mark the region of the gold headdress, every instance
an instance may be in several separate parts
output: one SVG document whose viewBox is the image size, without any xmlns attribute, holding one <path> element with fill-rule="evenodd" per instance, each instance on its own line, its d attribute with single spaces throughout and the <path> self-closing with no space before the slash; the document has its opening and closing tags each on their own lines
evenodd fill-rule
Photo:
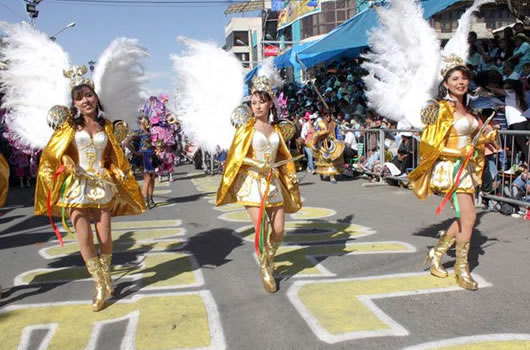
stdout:
<svg viewBox="0 0 530 350">
<path fill-rule="evenodd" d="M 262 91 L 267 92 L 271 97 L 275 97 L 272 89 L 272 83 L 270 79 L 266 76 L 264 75 L 263 75 L 255 77 L 252 81 L 251 95 L 258 91 Z"/>
<path fill-rule="evenodd" d="M 447 73 L 452 69 L 456 67 L 462 66 L 465 67 L 465 64 L 463 59 L 455 54 L 451 54 L 447 56 L 442 56 L 442 66 L 440 74 L 441 74 L 442 79 L 444 79 Z"/>
<path fill-rule="evenodd" d="M 94 83 L 89 78 L 84 76 L 87 72 L 87 67 L 84 65 L 79 66 L 75 65 L 68 70 L 63 71 L 64 76 L 70 80 L 70 90 L 77 86 L 82 85 L 88 85 L 94 88 Z"/>
</svg>

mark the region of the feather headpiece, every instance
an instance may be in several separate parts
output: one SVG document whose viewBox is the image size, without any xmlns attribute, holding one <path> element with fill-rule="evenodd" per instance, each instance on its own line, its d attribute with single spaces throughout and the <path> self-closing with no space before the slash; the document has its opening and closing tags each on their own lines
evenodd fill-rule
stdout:
<svg viewBox="0 0 530 350">
<path fill-rule="evenodd" d="M 244 74 L 241 62 L 233 53 L 227 52 L 213 43 L 196 41 L 183 37 L 177 38 L 186 45 L 186 50 L 180 55 L 172 55 L 173 67 L 176 74 L 176 89 L 178 96 L 175 114 L 179 115 L 184 133 L 200 148 L 214 153 L 219 149 L 228 149 L 235 131 L 230 122 L 232 112 L 242 101 L 244 89 Z"/>
<path fill-rule="evenodd" d="M 72 88 L 81 84 L 87 84 L 94 87 L 107 115 L 113 118 L 125 120 L 131 124 L 135 123 L 136 110 L 143 102 L 140 96 L 141 85 L 146 81 L 141 63 L 148 55 L 146 50 L 140 46 L 136 40 L 121 38 L 115 39 L 98 60 L 94 72 L 94 82 L 85 76 L 88 69 L 84 66 L 71 66 L 66 52 L 46 35 L 25 22 L 14 24 L 0 22 L 0 28 L 6 35 L 2 38 L 4 45 L 0 47 L 0 57 L 7 62 L 6 67 L 0 71 L 0 91 L 5 94 L 2 101 L 3 107 L 7 109 L 5 120 L 13 140 L 24 146 L 34 149 L 41 149 L 45 147 L 54 130 L 70 114 L 64 109 L 71 104 L 70 93 Z"/>
<path fill-rule="evenodd" d="M 84 85 L 88 85 L 94 88 L 94 82 L 84 75 L 87 73 L 87 67 L 84 65 L 80 66 L 74 65 L 68 70 L 63 71 L 63 75 L 70 80 L 70 90 L 77 86 Z"/>
<path fill-rule="evenodd" d="M 267 58 L 261 65 L 256 75 L 252 80 L 252 85 L 251 92 L 252 94 L 257 91 L 262 91 L 267 92 L 274 99 L 274 89 L 281 87 L 284 84 L 277 70 L 274 66 L 272 58 Z"/>
<path fill-rule="evenodd" d="M 364 79 L 367 86 L 366 94 L 370 106 L 382 115 L 399 122 L 403 126 L 423 127 L 421 113 L 427 102 L 435 95 L 438 86 L 447 72 L 454 67 L 464 65 L 468 55 L 469 45 L 467 41 L 472 15 L 482 5 L 495 0 L 475 0 L 472 6 L 464 13 L 459 21 L 458 29 L 442 51 L 435 31 L 423 17 L 423 10 L 419 1 L 411 0 L 391 0 L 389 8 L 379 7 L 378 13 L 381 26 L 370 33 L 369 38 L 371 52 L 363 56 L 370 60 L 362 65 L 369 73 Z"/>
</svg>

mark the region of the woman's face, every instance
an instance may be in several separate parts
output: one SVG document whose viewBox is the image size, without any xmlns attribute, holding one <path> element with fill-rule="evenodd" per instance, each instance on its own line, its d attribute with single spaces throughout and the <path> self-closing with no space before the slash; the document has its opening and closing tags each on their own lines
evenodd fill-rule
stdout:
<svg viewBox="0 0 530 350">
<path fill-rule="evenodd" d="M 267 119 L 271 108 L 273 103 L 272 101 L 267 101 L 263 99 L 261 99 L 259 95 L 255 94 L 253 94 L 251 98 L 251 105 L 252 111 L 254 115 L 257 119 L 263 119 L 263 118 Z"/>
<path fill-rule="evenodd" d="M 74 105 L 81 114 L 87 116 L 91 116 L 95 115 L 97 111 L 98 99 L 96 95 L 93 90 L 86 86 L 81 88 L 76 94 L 73 101 Z"/>
<path fill-rule="evenodd" d="M 452 73 L 444 83 L 444 87 L 448 90 L 450 94 L 456 97 L 461 97 L 465 95 L 468 91 L 469 84 L 469 80 L 465 74 L 461 70 L 457 70 Z"/>
</svg>

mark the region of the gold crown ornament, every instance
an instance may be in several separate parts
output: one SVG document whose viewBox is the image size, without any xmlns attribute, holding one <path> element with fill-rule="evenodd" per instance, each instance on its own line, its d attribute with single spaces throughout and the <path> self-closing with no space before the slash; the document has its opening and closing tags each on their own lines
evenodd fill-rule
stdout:
<svg viewBox="0 0 530 350">
<path fill-rule="evenodd" d="M 252 81 L 251 95 L 258 91 L 262 91 L 266 92 L 273 98 L 274 98 L 274 94 L 272 88 L 272 82 L 267 76 L 263 75 L 261 76 L 255 77 Z"/>
<path fill-rule="evenodd" d="M 465 67 L 465 63 L 463 59 L 455 54 L 451 54 L 448 56 L 442 56 L 442 64 L 441 75 L 443 79 L 445 78 L 447 73 L 452 69 L 460 66 Z"/>
<path fill-rule="evenodd" d="M 63 75 L 70 80 L 70 88 L 72 89 L 77 86 L 84 85 L 88 85 L 94 89 L 94 84 L 90 78 L 84 76 L 88 71 L 85 65 L 78 66 L 74 65 L 68 70 L 63 70 Z"/>
</svg>

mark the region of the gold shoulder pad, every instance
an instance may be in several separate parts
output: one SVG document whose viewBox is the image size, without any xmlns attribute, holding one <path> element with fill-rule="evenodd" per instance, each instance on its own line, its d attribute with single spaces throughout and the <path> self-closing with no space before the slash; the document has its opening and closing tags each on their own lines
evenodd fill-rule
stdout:
<svg viewBox="0 0 530 350">
<path fill-rule="evenodd" d="M 433 102 L 427 106 L 422 109 L 421 116 L 421 120 L 423 124 L 428 125 L 436 123 L 436 121 L 438 117 L 439 109 L 439 105 L 437 102 Z"/>
</svg>

